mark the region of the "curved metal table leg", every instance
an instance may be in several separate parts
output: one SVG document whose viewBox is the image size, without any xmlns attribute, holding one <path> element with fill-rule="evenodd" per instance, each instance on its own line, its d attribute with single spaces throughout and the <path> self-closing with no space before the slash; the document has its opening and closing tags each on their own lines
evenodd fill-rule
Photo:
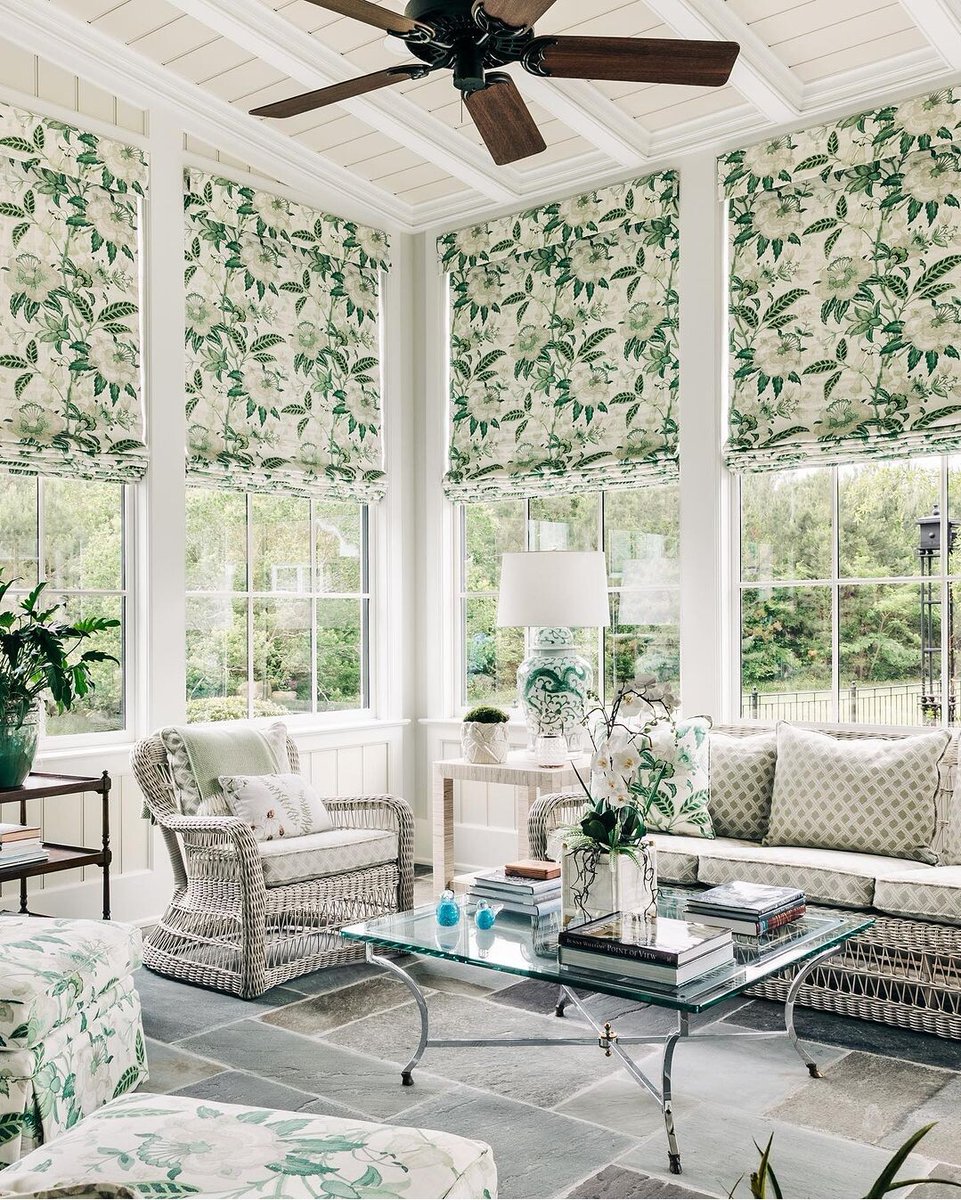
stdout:
<svg viewBox="0 0 961 1200">
<path fill-rule="evenodd" d="M 396 963 L 373 952 L 369 943 L 367 949 L 367 961 L 385 969 L 399 978 L 411 992 L 418 1006 L 420 1012 L 421 1026 L 419 1043 L 413 1055 L 402 1071 L 402 1086 L 413 1086 L 413 1071 L 422 1057 L 428 1043 L 429 1023 L 428 1010 L 426 1000 L 415 980 Z"/>
<path fill-rule="evenodd" d="M 681 1174 L 681 1158 L 674 1124 L 672 1089 L 672 1072 L 674 1051 L 679 1040 L 687 1034 L 687 1014 L 679 1014 L 680 1018 L 677 1032 L 669 1036 L 665 1042 L 662 1076 L 662 1108 L 668 1142 L 670 1173 Z"/>
<path fill-rule="evenodd" d="M 794 1009 L 797 996 L 807 976 L 823 961 L 837 953 L 841 947 L 831 947 L 810 959 L 800 968 L 791 984 L 785 1003 L 785 1021 L 786 1031 L 796 1051 L 808 1070 L 812 1078 L 823 1078 L 818 1066 L 803 1046 L 796 1032 L 794 1021 Z"/>
<path fill-rule="evenodd" d="M 562 985 L 559 990 L 558 998 L 555 1010 L 555 1017 L 564 1017 L 568 999 L 565 988 Z"/>
</svg>

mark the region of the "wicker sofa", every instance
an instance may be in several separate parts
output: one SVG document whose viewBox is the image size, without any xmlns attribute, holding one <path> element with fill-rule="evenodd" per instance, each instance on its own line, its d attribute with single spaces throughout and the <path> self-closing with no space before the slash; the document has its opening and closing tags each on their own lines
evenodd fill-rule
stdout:
<svg viewBox="0 0 961 1200">
<path fill-rule="evenodd" d="M 815 969 L 800 990 L 798 1004 L 961 1040 L 961 864 L 957 851 L 961 846 L 961 787 L 957 784 L 958 734 L 953 735 L 940 766 L 935 845 L 948 865 L 928 866 L 920 862 L 799 846 L 766 846 L 742 839 L 722 837 L 712 839 L 656 835 L 659 880 L 664 883 L 711 886 L 736 880 L 801 886 L 813 904 L 868 911 L 876 919 L 870 930 L 847 943 L 842 953 Z M 545 795 L 532 808 L 528 822 L 533 856 L 548 857 L 548 839 L 553 831 L 572 822 L 584 808 L 583 795 Z M 755 988 L 752 994 L 779 1000 L 786 999 L 791 972 Z M 713 732 L 744 738 L 774 727 L 755 725 L 715 726 Z M 840 739 L 879 736 L 857 731 L 823 727 L 822 731 Z M 892 733 L 883 736 L 894 738 L 908 735 Z"/>
</svg>

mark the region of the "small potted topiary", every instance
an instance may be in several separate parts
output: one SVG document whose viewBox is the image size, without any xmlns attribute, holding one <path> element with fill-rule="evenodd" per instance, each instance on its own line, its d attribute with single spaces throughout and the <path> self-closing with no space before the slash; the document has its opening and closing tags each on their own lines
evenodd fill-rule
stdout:
<svg viewBox="0 0 961 1200">
<path fill-rule="evenodd" d="M 505 762 L 509 750 L 508 723 L 508 715 L 499 708 L 488 706 L 480 706 L 472 709 L 465 715 L 462 728 L 462 745 L 464 756 L 469 762 L 476 763 L 496 764 Z"/>
</svg>

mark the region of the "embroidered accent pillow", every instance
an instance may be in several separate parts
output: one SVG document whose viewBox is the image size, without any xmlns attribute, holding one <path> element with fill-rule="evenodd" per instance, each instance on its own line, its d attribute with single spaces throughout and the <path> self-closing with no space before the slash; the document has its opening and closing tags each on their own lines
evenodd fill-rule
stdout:
<svg viewBox="0 0 961 1200">
<path fill-rule="evenodd" d="M 652 832 L 707 838 L 715 837 L 709 809 L 710 785 L 710 748 L 709 744 L 710 718 L 696 717 L 678 723 L 675 728 L 666 722 L 655 727 L 650 735 L 653 764 L 643 764 L 638 772 L 638 783 L 647 792 L 654 787 L 663 768 L 663 774 L 647 809 L 646 822 Z"/>
<path fill-rule="evenodd" d="M 304 777 L 298 774 L 221 776 L 219 781 L 232 814 L 250 825 L 257 840 L 262 842 L 326 832 L 334 828 L 329 812 L 317 792 Z"/>
<path fill-rule="evenodd" d="M 904 738 L 838 738 L 781 722 L 777 730 L 777 760 L 771 818 L 765 844 L 843 850 L 935 863 L 939 860 L 932 846 L 937 830 L 937 798 L 940 762 L 950 741 L 947 731 L 935 730 Z"/>
<path fill-rule="evenodd" d="M 742 737 L 715 732 L 710 733 L 710 796 L 709 807 L 716 836 L 761 842 L 767 832 L 772 804 L 777 754 L 777 738 L 774 730 Z"/>
</svg>

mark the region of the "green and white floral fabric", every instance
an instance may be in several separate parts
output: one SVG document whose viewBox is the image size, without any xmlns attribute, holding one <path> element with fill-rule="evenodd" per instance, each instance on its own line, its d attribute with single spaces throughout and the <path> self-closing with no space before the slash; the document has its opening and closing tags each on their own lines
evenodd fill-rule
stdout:
<svg viewBox="0 0 961 1200">
<path fill-rule="evenodd" d="M 50 1195 L 54 1190 L 78 1188 L 84 1195 L 166 1197 L 193 1195 L 208 1197 L 359 1197 L 471 1200 L 497 1196 L 497 1172 L 489 1145 L 448 1133 L 201 1101 L 175 1096 L 142 1095 L 123 1098 L 111 1103 L 53 1144 L 0 1174 L 0 1196 Z"/>
<path fill-rule="evenodd" d="M 147 461 L 140 373 L 139 288 L 139 229 L 148 171 L 140 150 L 7 105 L 0 105 L 0 465 L 7 470 L 109 480 L 136 480 L 145 473 Z"/>
<path fill-rule="evenodd" d="M 643 795 L 650 795 L 652 789 L 657 786 L 646 811 L 646 823 L 652 832 L 714 839 L 715 835 L 709 810 L 710 790 L 710 752 L 709 735 L 711 724 L 710 718 L 696 717 L 678 722 L 675 727 L 665 721 L 651 730 L 649 751 L 642 753 L 642 763 L 637 777 Z"/>
<path fill-rule="evenodd" d="M 446 494 L 459 500 L 635 487 L 646 481 L 677 477 L 678 306 L 676 293 L 678 180 L 670 171 L 443 236 L 437 246 L 449 280 L 451 311 L 451 442 Z"/>
<path fill-rule="evenodd" d="M 730 292 L 731 395 L 728 464 L 738 470 L 770 469 L 803 462 L 837 463 L 877 455 L 956 449 L 961 445 L 961 181 L 961 91 L 944 90 L 735 151 L 718 159 L 721 195 L 728 202 L 731 245 Z"/>
<path fill-rule="evenodd" d="M 111 1099 L 133 1089 L 148 1078 L 139 999 L 130 974 L 141 962 L 139 930 L 114 922 L 55 920 L 9 915 L 0 920 L 0 958 L 5 966 L 0 987 L 0 1163 L 10 1163 L 67 1129 Z"/>
<path fill-rule="evenodd" d="M 389 244 L 386 235 L 221 178 L 189 171 L 185 198 L 187 393 L 189 475 L 214 485 L 291 494 L 377 500 L 385 490 L 381 419 L 380 275 L 388 269 Z"/>
</svg>

